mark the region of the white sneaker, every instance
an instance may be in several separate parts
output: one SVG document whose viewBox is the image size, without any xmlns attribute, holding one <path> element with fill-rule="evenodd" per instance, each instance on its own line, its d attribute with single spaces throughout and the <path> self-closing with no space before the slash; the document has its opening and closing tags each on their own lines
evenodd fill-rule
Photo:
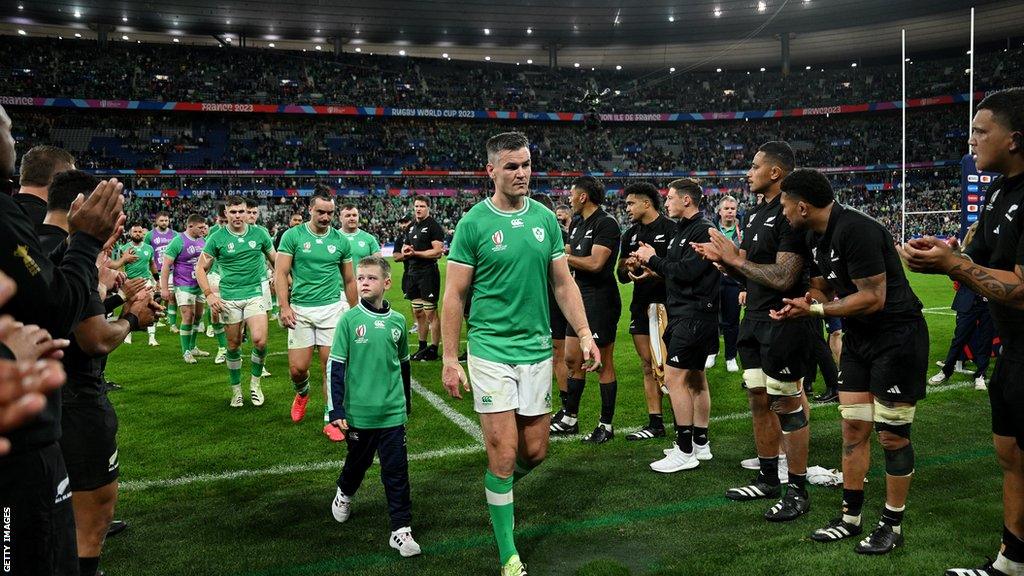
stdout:
<svg viewBox="0 0 1024 576">
<path fill-rule="evenodd" d="M 708 443 L 702 446 L 695 443 L 693 445 L 694 450 L 694 454 L 697 459 L 701 461 L 705 461 L 712 460 L 713 456 L 710 447 L 710 441 Z"/>
<path fill-rule="evenodd" d="M 340 488 L 337 488 L 336 495 L 331 508 L 333 517 L 337 522 L 342 523 L 346 521 L 349 517 L 351 512 L 351 498 L 343 494 Z"/>
<path fill-rule="evenodd" d="M 214 329 L 212 325 L 208 325 L 205 331 L 205 334 L 207 338 L 214 338 L 215 334 Z"/>
<path fill-rule="evenodd" d="M 933 385 L 941 384 L 947 381 L 950 377 L 940 370 L 940 371 L 928 379 L 928 384 Z"/>
<path fill-rule="evenodd" d="M 681 451 L 678 446 L 674 446 L 670 453 L 663 458 L 650 464 L 651 469 L 657 472 L 664 473 L 672 473 L 695 468 L 699 465 L 699 461 L 693 453 L 687 454 Z"/>
<path fill-rule="evenodd" d="M 402 557 L 411 557 L 421 554 L 421 549 L 419 545 L 413 538 L 410 527 L 404 527 L 392 532 L 389 541 L 391 547 L 399 551 Z"/>
<path fill-rule="evenodd" d="M 205 323 L 201 323 L 194 327 L 194 331 L 201 334 L 202 333 L 206 330 Z"/>
<path fill-rule="evenodd" d="M 154 347 L 159 346 L 158 340 L 154 339 L 156 338 L 151 336 L 148 341 L 148 345 Z"/>
<path fill-rule="evenodd" d="M 264 396 L 259 382 L 250 382 L 250 396 L 253 406 L 262 406 L 264 403 Z"/>
<path fill-rule="evenodd" d="M 230 406 L 235 408 L 243 406 L 243 399 L 241 385 L 235 385 L 231 387 L 232 389 L 232 398 L 230 402 Z"/>
<path fill-rule="evenodd" d="M 735 358 L 727 360 L 726 364 L 726 368 L 729 373 L 734 373 L 739 371 L 739 367 Z"/>
<path fill-rule="evenodd" d="M 197 357 L 208 357 L 211 355 L 208 352 L 201 350 L 197 347 L 191 350 L 191 352 L 192 356 Z"/>
<path fill-rule="evenodd" d="M 124 341 L 125 344 L 132 344 L 132 334 L 129 332 Z"/>
<path fill-rule="evenodd" d="M 215 364 L 223 364 L 226 360 L 226 348 L 218 348 L 217 354 L 214 361 Z"/>
<path fill-rule="evenodd" d="M 197 364 L 198 362 L 194 357 L 191 351 L 186 351 L 183 355 L 183 359 L 186 364 Z"/>
<path fill-rule="evenodd" d="M 760 470 L 760 465 L 759 458 L 755 456 L 755 457 L 742 460 L 740 464 L 742 468 L 750 470 Z M 787 461 L 786 455 L 784 454 L 779 455 L 780 466 Z"/>
<path fill-rule="evenodd" d="M 264 365 L 262 369 L 261 378 L 270 377 L 271 375 Z"/>
<path fill-rule="evenodd" d="M 715 366 L 716 362 L 716 355 L 709 355 L 707 358 L 705 365 L 705 370 L 709 370 Z"/>
<path fill-rule="evenodd" d="M 978 376 L 974 381 L 974 390 L 987 390 L 986 380 L 985 380 L 984 376 Z"/>
</svg>

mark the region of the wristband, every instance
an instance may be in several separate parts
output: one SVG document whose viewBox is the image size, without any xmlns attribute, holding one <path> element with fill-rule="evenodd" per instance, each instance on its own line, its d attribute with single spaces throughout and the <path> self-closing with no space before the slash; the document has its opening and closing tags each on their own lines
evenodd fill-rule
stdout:
<svg viewBox="0 0 1024 576">
<path fill-rule="evenodd" d="M 815 302 L 815 303 L 811 304 L 809 308 L 811 315 L 818 317 L 824 317 L 825 315 L 824 308 L 824 304 Z"/>
<path fill-rule="evenodd" d="M 140 329 L 140 322 L 137 316 L 130 312 L 126 312 L 121 315 L 120 319 L 124 320 L 128 323 L 130 328 L 130 332 L 139 331 Z"/>
</svg>

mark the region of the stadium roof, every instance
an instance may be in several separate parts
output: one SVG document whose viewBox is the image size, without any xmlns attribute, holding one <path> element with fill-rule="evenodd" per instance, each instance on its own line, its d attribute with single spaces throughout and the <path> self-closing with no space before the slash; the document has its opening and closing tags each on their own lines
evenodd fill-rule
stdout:
<svg viewBox="0 0 1024 576">
<path fill-rule="evenodd" d="M 345 2 L 312 1 L 222 0 L 211 4 L 197 0 L 171 0 L 134 2 L 14 0 L 18 8 L 4 18 L 0 33 L 13 34 L 16 27 L 32 34 L 55 36 L 73 27 L 93 36 L 99 24 L 109 27 L 113 41 L 128 35 L 132 41 L 170 41 L 174 34 L 190 43 L 243 42 L 248 46 L 331 50 L 337 41 L 344 50 L 435 57 L 445 54 L 457 59 L 548 63 L 548 46 L 557 46 L 560 66 L 607 67 L 687 66 L 708 68 L 708 62 L 717 65 L 776 66 L 780 60 L 780 35 L 790 34 L 793 65 L 899 56 L 900 28 L 907 28 L 909 50 L 920 52 L 958 48 L 967 50 L 970 5 L 977 6 L 977 41 L 992 43 L 1018 36 L 1024 28 L 1024 4 L 1016 0 L 850 0 L 678 0 L 633 1 L 613 0 L 526 0 L 512 4 L 475 1 L 350 0 Z"/>
</svg>

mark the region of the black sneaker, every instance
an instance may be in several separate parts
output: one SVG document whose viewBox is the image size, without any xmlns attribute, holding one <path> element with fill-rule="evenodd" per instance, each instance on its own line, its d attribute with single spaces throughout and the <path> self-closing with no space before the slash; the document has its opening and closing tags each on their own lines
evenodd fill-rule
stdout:
<svg viewBox="0 0 1024 576">
<path fill-rule="evenodd" d="M 438 349 L 434 346 L 428 346 L 420 356 L 418 359 L 420 361 L 435 361 L 439 359 Z"/>
<path fill-rule="evenodd" d="M 838 402 L 838 390 L 830 389 L 826 389 L 823 393 L 813 398 L 816 403 L 827 403 Z"/>
<path fill-rule="evenodd" d="M 424 353 L 426 352 L 428 348 L 424 347 L 425 348 L 420 348 L 417 352 L 413 354 L 410 358 L 412 361 L 419 361 Z"/>
<path fill-rule="evenodd" d="M 635 432 L 629 434 L 625 437 L 627 441 L 638 441 L 662 437 L 666 437 L 666 431 L 664 427 L 653 427 L 648 425 Z"/>
<path fill-rule="evenodd" d="M 863 529 L 862 526 L 846 522 L 840 516 L 831 520 L 825 527 L 815 530 L 810 536 L 812 540 L 819 542 L 833 542 L 856 536 L 862 533 Z"/>
<path fill-rule="evenodd" d="M 943 574 L 946 576 L 1008 576 L 1007 574 L 993 567 L 993 562 L 990 558 L 985 565 L 977 568 L 955 568 L 949 569 Z"/>
<path fill-rule="evenodd" d="M 578 422 L 571 424 L 566 423 L 564 419 L 564 412 L 562 412 L 563 416 L 556 420 L 553 419 L 549 429 L 551 435 L 573 435 L 579 433 L 579 426 Z"/>
<path fill-rule="evenodd" d="M 614 434 L 612 430 L 610 430 L 599 424 L 592 433 L 582 439 L 583 443 L 598 444 L 602 444 L 614 439 Z"/>
<path fill-rule="evenodd" d="M 777 484 L 775 485 L 770 485 L 762 481 L 759 474 L 751 484 L 744 486 L 728 489 L 725 494 L 728 499 L 736 501 L 748 501 L 760 499 L 765 499 L 778 498 L 781 493 L 781 486 Z"/>
<path fill-rule="evenodd" d="M 873 555 L 886 554 L 902 544 L 904 536 L 900 533 L 896 533 L 890 525 L 883 523 L 879 523 L 873 531 L 856 545 L 854 551 L 860 554 Z"/>
<path fill-rule="evenodd" d="M 793 520 L 809 512 L 810 508 L 808 494 L 790 485 L 787 488 L 786 494 L 773 506 L 764 515 L 765 519 L 772 522 L 784 522 Z"/>
<path fill-rule="evenodd" d="M 113 520 L 108 527 L 108 530 L 106 536 L 108 538 L 119 534 L 128 528 L 128 524 L 121 520 Z"/>
<path fill-rule="evenodd" d="M 106 391 L 113 391 L 120 390 L 124 387 L 114 382 L 110 381 L 105 381 L 104 384 Z"/>
</svg>

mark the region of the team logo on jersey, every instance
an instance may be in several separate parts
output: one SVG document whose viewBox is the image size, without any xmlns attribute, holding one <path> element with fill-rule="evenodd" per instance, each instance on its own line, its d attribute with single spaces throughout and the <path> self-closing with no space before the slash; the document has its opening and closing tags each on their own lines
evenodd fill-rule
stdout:
<svg viewBox="0 0 1024 576">
<path fill-rule="evenodd" d="M 374 322 L 375 328 L 380 329 L 384 329 L 385 327 L 385 322 L 382 320 L 377 320 Z"/>
<path fill-rule="evenodd" d="M 1007 220 L 1012 222 L 1014 217 L 1014 213 L 1016 212 L 1018 208 L 1018 204 L 1013 204 L 1008 210 L 1005 216 Z"/>
<path fill-rule="evenodd" d="M 513 228 L 521 228 L 525 225 L 524 224 L 523 220 L 520 218 L 515 218 L 510 221 L 510 222 Z"/>
<path fill-rule="evenodd" d="M 366 246 L 366 242 L 364 241 L 359 241 L 358 243 L 359 247 L 363 248 L 364 247 Z"/>
<path fill-rule="evenodd" d="M 401 330 L 400 330 L 396 328 L 392 328 L 391 333 L 391 335 L 393 342 L 397 343 L 399 340 L 401 336 Z"/>
<path fill-rule="evenodd" d="M 249 248 L 255 248 L 256 246 L 256 242 L 253 240 L 248 241 Z"/>
<path fill-rule="evenodd" d="M 334 254 L 336 252 L 337 248 L 336 246 L 332 244 L 327 246 L 327 249 L 330 254 Z"/>
<path fill-rule="evenodd" d="M 497 230 L 491 237 L 492 241 L 495 245 L 492 249 L 492 251 L 504 251 L 508 246 L 503 244 L 504 237 L 502 230 Z"/>
<path fill-rule="evenodd" d="M 235 244 L 233 243 L 229 243 L 227 246 L 228 253 L 229 252 L 234 252 L 235 250 Z"/>
<path fill-rule="evenodd" d="M 303 245 L 303 250 L 307 252 L 311 250 L 311 243 L 309 242 L 305 242 Z"/>
<path fill-rule="evenodd" d="M 119 451 L 115 450 L 108 460 L 108 472 L 112 471 L 118 468 L 119 464 L 118 459 L 118 452 Z"/>
<path fill-rule="evenodd" d="M 543 228 L 539 227 L 533 227 L 532 230 L 533 233 L 538 242 L 543 242 L 545 238 L 545 232 Z"/>
<path fill-rule="evenodd" d="M 71 498 L 72 494 L 69 488 L 70 484 L 67 475 L 58 485 L 55 497 L 55 504 L 58 504 Z"/>
<path fill-rule="evenodd" d="M 366 325 L 362 324 L 357 327 L 355 332 L 357 337 L 355 343 L 365 343 L 369 341 L 365 337 L 367 329 L 366 330 Z"/>
</svg>

